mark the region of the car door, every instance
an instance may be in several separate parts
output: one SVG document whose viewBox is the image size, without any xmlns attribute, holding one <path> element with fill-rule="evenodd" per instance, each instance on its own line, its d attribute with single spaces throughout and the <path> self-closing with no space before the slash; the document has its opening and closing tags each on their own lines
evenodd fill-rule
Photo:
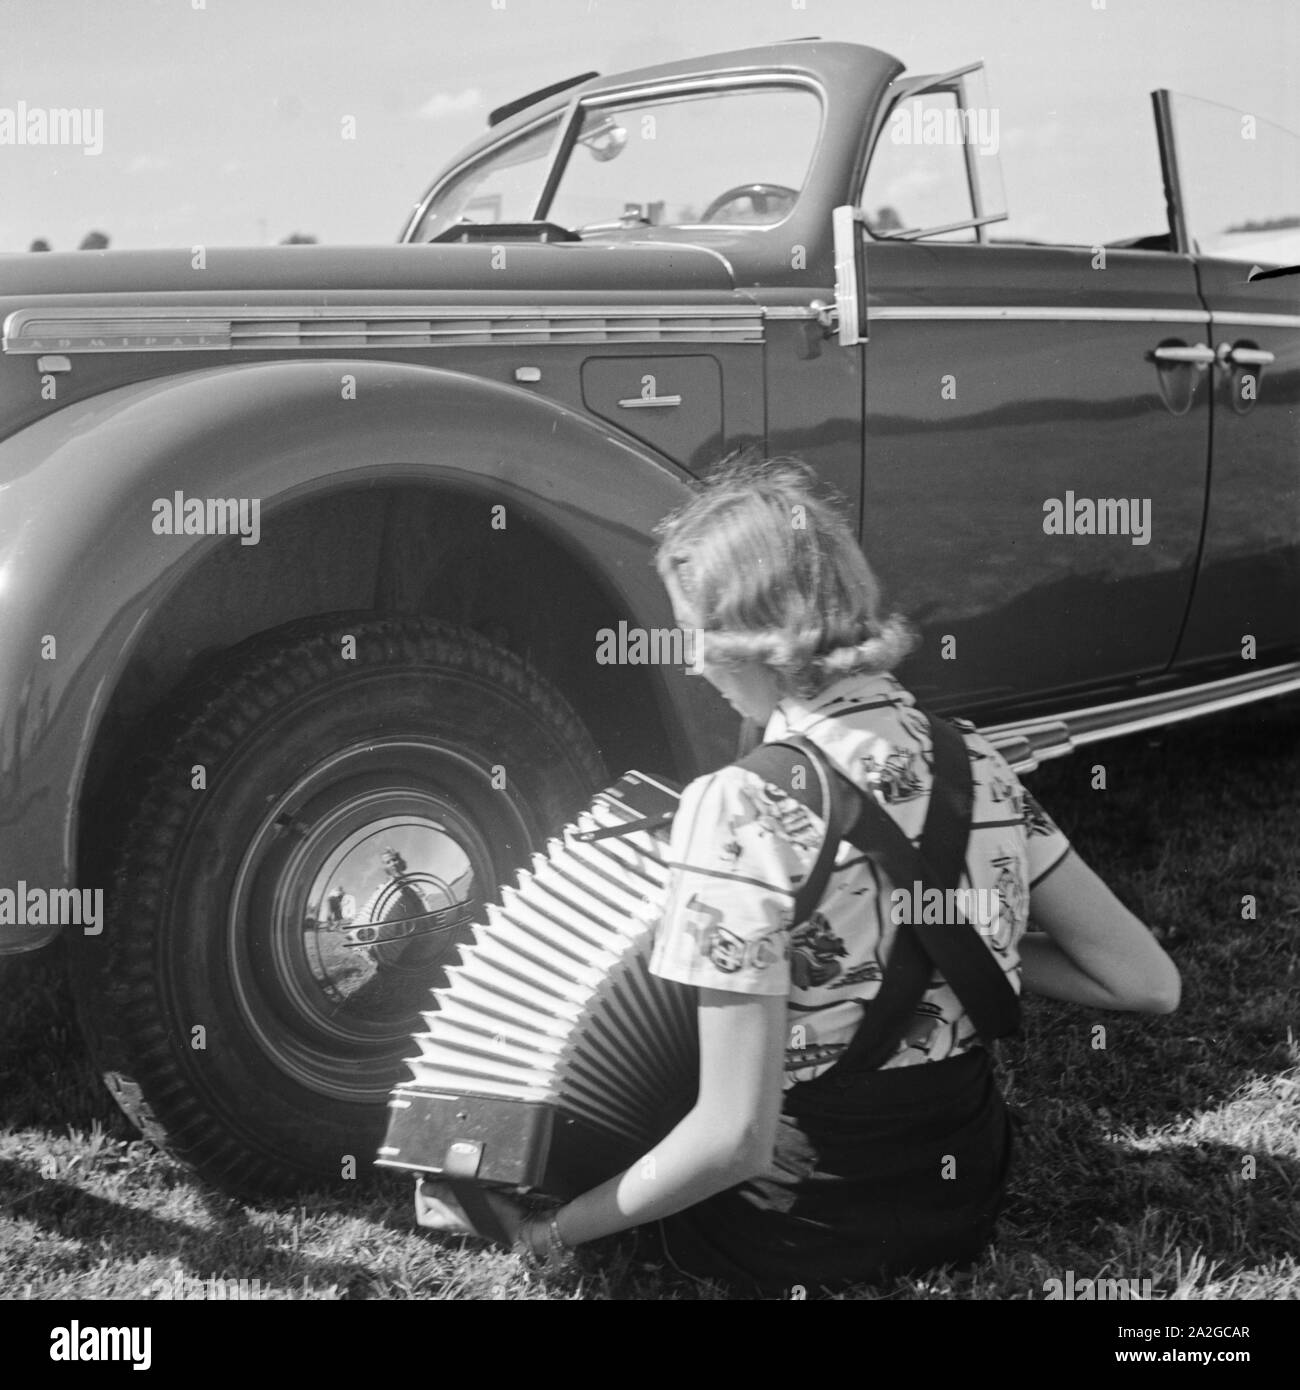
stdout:
<svg viewBox="0 0 1300 1390">
<path fill-rule="evenodd" d="M 1039 694 L 1049 703 L 1082 688 L 1128 683 L 1169 667 L 1190 599 L 1203 518 L 1209 437 L 1208 391 L 1194 360 L 1206 344 L 1207 324 L 1191 259 L 1164 250 L 995 243 L 988 230 L 999 218 L 995 155 L 980 148 L 992 125 L 982 119 L 973 69 L 900 85 L 868 166 L 856 213 L 865 278 L 863 538 L 892 602 L 921 625 L 925 643 L 909 664 L 908 678 L 921 697 L 974 709 Z"/>
<path fill-rule="evenodd" d="M 1203 300 L 1211 313 L 1210 359 L 1203 368 L 1211 399 L 1213 449 L 1204 545 L 1190 615 L 1178 655 L 1179 664 L 1217 664 L 1244 670 L 1300 642 L 1300 137 L 1247 113 L 1161 90 L 1154 95 L 1175 205 L 1175 233 L 1183 249 L 1194 256 Z"/>
</svg>

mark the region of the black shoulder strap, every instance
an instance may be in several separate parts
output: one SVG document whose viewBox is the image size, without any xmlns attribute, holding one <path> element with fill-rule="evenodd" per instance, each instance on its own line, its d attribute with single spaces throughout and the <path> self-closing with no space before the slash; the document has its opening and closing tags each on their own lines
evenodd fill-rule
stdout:
<svg viewBox="0 0 1300 1390">
<path fill-rule="evenodd" d="M 856 788 L 838 775 L 816 746 L 800 735 L 791 739 L 762 744 L 737 764 L 779 787 L 818 815 L 828 829 L 819 853 L 806 879 L 796 892 L 793 922 L 796 926 L 808 920 L 823 897 L 840 843 L 855 815 Z M 811 767 L 817 792 L 815 802 L 808 776 Z"/>
<path fill-rule="evenodd" d="M 874 859 L 896 887 L 933 888 L 944 894 L 960 885 L 969 833 L 973 790 L 968 756 L 963 736 L 948 722 L 930 717 L 934 754 L 931 800 L 918 850 L 886 812 L 833 768 L 815 744 L 801 736 L 761 747 L 741 763 L 792 792 L 839 832 L 828 836 L 819 858 L 796 899 L 796 923 L 806 919 L 822 896 L 841 837 Z M 985 1042 L 1015 1032 L 1019 1026 L 1019 1003 L 1014 990 L 973 926 L 962 922 L 901 924 L 879 991 L 866 1009 L 864 1020 L 841 1061 L 867 1070 L 881 1065 L 895 1050 L 937 968 L 957 994 Z M 800 761 L 811 764 L 828 785 L 815 808 L 792 774 Z"/>
<path fill-rule="evenodd" d="M 937 968 L 957 995 L 985 1043 L 1019 1030 L 1019 1001 L 1009 980 L 979 935 L 977 927 L 962 920 L 901 924 L 881 987 L 849 1052 L 862 1065 L 878 1065 L 891 1055 Z M 878 858 L 895 887 L 918 886 L 922 895 L 932 888 L 945 895 L 960 885 L 970 830 L 973 790 L 968 753 L 962 735 L 948 722 L 931 717 L 934 764 L 930 804 L 919 848 L 915 848 L 892 819 L 873 799 L 861 797 L 862 815 L 846 836 L 857 848 Z M 879 1057 L 877 1061 L 860 1062 L 863 1055 Z M 891 972 L 898 978 L 891 989 Z"/>
</svg>

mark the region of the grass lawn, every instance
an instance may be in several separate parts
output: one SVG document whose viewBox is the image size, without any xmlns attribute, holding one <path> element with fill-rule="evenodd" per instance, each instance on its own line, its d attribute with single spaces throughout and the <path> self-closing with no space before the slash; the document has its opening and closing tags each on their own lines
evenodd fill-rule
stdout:
<svg viewBox="0 0 1300 1390">
<path fill-rule="evenodd" d="M 1018 1165 L 998 1240 L 975 1267 L 856 1292 L 863 1299 L 1042 1299 L 1048 1278 L 1149 1279 L 1153 1299 L 1300 1299 L 1300 705 L 1294 702 L 1185 724 L 1164 734 L 1093 746 L 1026 779 L 1081 852 L 1159 935 L 1183 972 L 1183 1007 L 1173 1016 L 1149 1019 L 1032 1001 L 1022 1037 L 1001 1049 L 1004 1088 L 1024 1119 Z M 562 1276 L 529 1275 L 513 1257 L 464 1240 L 427 1237 L 412 1225 L 409 1181 L 388 1174 L 355 1193 L 249 1206 L 219 1195 L 137 1138 L 100 1085 L 80 1040 L 56 950 L 0 961 L 0 1297 L 149 1298 L 199 1287 L 177 1281 L 244 1280 L 246 1292 L 262 1298 L 691 1299 L 717 1295 L 632 1258 L 628 1242 L 615 1240 L 584 1250 L 579 1270 Z M 1105 790 L 1093 788 L 1097 766 L 1105 768 Z"/>
</svg>

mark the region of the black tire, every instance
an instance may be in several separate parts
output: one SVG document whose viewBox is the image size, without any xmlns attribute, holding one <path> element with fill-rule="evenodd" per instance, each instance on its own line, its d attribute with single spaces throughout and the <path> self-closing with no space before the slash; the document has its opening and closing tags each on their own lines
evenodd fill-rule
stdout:
<svg viewBox="0 0 1300 1390">
<path fill-rule="evenodd" d="M 520 659 L 472 634 L 417 618 L 333 615 L 295 623 L 242 644 L 174 706 L 114 799 L 123 807 L 103 933 L 70 943 L 72 984 L 86 1036 L 114 1097 L 143 1133 L 215 1185 L 237 1194 L 280 1193 L 366 1175 L 382 1138 L 387 1092 L 403 1075 L 419 1013 L 499 882 L 586 800 L 604 772 L 592 740 L 567 703 Z"/>
</svg>

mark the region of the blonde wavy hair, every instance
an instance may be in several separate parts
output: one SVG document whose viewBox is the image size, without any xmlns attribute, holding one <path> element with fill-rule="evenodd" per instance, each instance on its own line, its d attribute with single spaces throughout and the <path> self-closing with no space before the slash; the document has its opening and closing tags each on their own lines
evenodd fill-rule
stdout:
<svg viewBox="0 0 1300 1390">
<path fill-rule="evenodd" d="M 900 614 L 881 619 L 879 585 L 851 530 L 830 500 L 816 494 L 816 478 L 806 464 L 788 456 L 764 460 L 745 454 L 725 459 L 690 501 L 659 523 L 656 567 L 666 586 L 677 586 L 701 634 L 700 658 L 723 666 L 758 660 L 780 674 L 789 690 L 807 698 L 846 674 L 890 672 L 915 645 L 915 634 Z"/>
</svg>

